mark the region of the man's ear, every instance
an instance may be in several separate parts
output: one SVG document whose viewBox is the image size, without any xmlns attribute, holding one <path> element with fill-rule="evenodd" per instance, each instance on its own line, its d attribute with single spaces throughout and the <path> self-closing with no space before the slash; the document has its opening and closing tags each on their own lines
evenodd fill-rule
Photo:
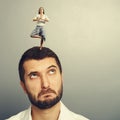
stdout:
<svg viewBox="0 0 120 120">
<path fill-rule="evenodd" d="M 25 93 L 27 93 L 26 87 L 24 82 L 20 81 L 20 84 Z"/>
</svg>

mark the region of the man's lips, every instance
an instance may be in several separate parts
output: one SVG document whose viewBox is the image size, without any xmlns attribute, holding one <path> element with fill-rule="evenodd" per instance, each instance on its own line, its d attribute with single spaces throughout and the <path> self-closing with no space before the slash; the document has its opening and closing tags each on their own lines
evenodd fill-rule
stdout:
<svg viewBox="0 0 120 120">
<path fill-rule="evenodd" d="M 51 92 L 52 93 L 46 93 L 41 96 L 46 97 L 51 97 L 53 95 L 51 94 L 55 94 Z"/>
<path fill-rule="evenodd" d="M 38 96 L 44 96 L 42 95 L 46 96 L 50 96 L 51 94 L 55 94 L 57 93 L 53 90 L 49 89 L 47 90 L 42 90 Z"/>
</svg>

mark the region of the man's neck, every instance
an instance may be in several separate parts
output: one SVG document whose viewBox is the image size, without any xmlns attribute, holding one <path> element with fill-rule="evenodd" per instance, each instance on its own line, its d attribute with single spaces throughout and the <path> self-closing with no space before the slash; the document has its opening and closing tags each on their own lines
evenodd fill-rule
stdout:
<svg viewBox="0 0 120 120">
<path fill-rule="evenodd" d="M 48 109 L 40 109 L 34 106 L 32 106 L 31 110 L 32 109 L 31 115 L 32 113 L 32 120 L 58 120 L 60 111 L 60 102 L 57 103 L 57 104 L 52 107 Z"/>
</svg>

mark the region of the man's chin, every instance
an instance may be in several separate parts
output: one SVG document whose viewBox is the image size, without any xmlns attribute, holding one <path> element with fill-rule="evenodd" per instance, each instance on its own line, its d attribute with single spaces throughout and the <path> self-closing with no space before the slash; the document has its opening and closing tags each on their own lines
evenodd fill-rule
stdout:
<svg viewBox="0 0 120 120">
<path fill-rule="evenodd" d="M 35 97 L 31 96 L 33 95 L 29 93 L 28 96 L 31 103 L 33 105 L 39 108 L 40 109 L 48 109 L 52 107 L 58 103 L 61 99 L 62 97 L 63 90 L 61 87 L 61 91 L 60 89 L 58 96 L 57 95 L 53 93 L 50 93 L 40 94 L 37 99 L 36 101 Z"/>
<path fill-rule="evenodd" d="M 50 97 L 48 97 L 42 101 L 39 101 L 35 104 L 34 105 L 39 108 L 42 109 L 46 109 L 50 108 L 55 105 L 60 101 L 60 98 L 56 97 L 57 98 Z"/>
</svg>

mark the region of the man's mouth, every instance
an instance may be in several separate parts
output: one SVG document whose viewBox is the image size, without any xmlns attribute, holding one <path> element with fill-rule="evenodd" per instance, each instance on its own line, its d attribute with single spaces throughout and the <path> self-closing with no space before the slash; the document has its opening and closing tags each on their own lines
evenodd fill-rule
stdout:
<svg viewBox="0 0 120 120">
<path fill-rule="evenodd" d="M 43 89 L 38 96 L 50 97 L 51 96 L 54 94 L 56 94 L 56 92 L 50 89 L 49 89 L 45 91 Z"/>
</svg>

